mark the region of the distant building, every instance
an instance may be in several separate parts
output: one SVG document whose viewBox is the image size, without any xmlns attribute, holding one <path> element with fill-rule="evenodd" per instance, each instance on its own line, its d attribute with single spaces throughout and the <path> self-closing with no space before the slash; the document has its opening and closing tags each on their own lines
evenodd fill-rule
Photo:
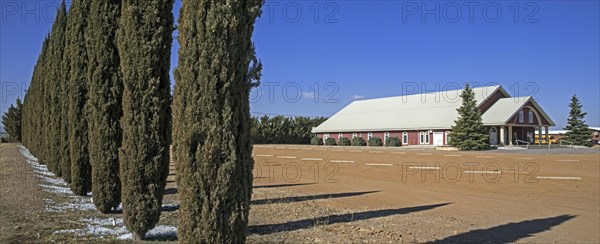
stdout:
<svg viewBox="0 0 600 244">
<path fill-rule="evenodd" d="M 567 131 L 565 130 L 550 130 L 549 133 L 550 138 L 554 140 L 559 141 L 565 138 Z M 595 144 L 600 144 L 600 127 L 590 127 L 588 128 L 592 131 L 591 132 L 590 138 L 594 145 Z"/>
<path fill-rule="evenodd" d="M 442 146 L 448 144 L 451 128 L 458 117 L 457 109 L 463 104 L 460 98 L 461 90 L 437 92 L 354 101 L 317 127 L 313 128 L 312 133 L 323 139 L 331 138 L 338 139 L 344 137 L 348 138 L 361 137 L 368 141 L 371 137 L 378 137 L 385 141 L 386 137 L 398 137 L 403 145 L 433 145 Z M 490 136 L 490 145 L 512 145 L 518 141 L 527 141 L 533 143 L 536 132 L 542 135 L 542 127 L 548 134 L 548 128 L 556 125 L 533 97 L 511 97 L 502 86 L 489 86 L 473 88 L 478 109 L 482 114 L 483 123 Z"/>
</svg>

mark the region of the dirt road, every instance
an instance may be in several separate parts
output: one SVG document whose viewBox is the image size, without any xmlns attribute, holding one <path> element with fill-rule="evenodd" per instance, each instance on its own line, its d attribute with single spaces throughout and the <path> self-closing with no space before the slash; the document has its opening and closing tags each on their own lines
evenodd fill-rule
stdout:
<svg viewBox="0 0 600 244">
<path fill-rule="evenodd" d="M 38 241 L 38 237 L 46 231 L 49 224 L 48 217 L 44 212 L 44 205 L 42 199 L 42 193 L 38 186 L 39 181 L 25 163 L 23 158 L 16 149 L 15 144 L 2 143 L 0 146 L 0 243 L 14 243 L 33 242 Z"/>
</svg>

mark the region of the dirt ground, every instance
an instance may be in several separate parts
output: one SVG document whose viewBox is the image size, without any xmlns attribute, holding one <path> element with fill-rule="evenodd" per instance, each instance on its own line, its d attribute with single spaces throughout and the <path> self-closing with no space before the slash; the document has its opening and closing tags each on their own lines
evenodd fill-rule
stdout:
<svg viewBox="0 0 600 244">
<path fill-rule="evenodd" d="M 465 242 L 484 243 L 525 242 L 548 243 L 599 243 L 600 236 L 600 150 L 565 154 L 548 154 L 546 150 L 538 150 L 534 153 L 496 151 L 474 152 L 372 148 L 277 145 L 256 145 L 254 151 L 255 161 L 253 197 L 247 234 L 249 243 L 277 242 L 364 243 L 415 243 L 430 242 L 453 243 Z M 62 200 L 40 190 L 36 181 L 22 176 L 31 174 L 31 169 L 26 165 L 15 144 L 1 144 L 1 150 L 0 242 L 91 242 L 116 241 L 114 236 L 96 237 L 55 234 L 57 230 L 72 228 L 81 224 L 76 221 L 83 216 L 94 215 L 100 217 L 107 217 L 96 212 L 74 211 L 55 213 L 45 211 L 43 199 L 51 197 L 57 204 Z M 171 166 L 164 203 L 178 204 L 175 168 Z M 159 224 L 177 226 L 177 210 L 163 211 Z"/>
<path fill-rule="evenodd" d="M 478 242 L 598 243 L 600 239 L 600 151 L 584 154 L 547 155 L 547 150 L 509 152 L 505 151 L 469 152 L 450 151 L 331 147 L 274 146 L 255 146 L 254 154 L 257 163 L 255 186 L 282 186 L 274 188 L 292 193 L 293 198 L 284 198 L 291 202 L 300 202 L 298 196 L 303 196 L 307 199 L 320 199 L 313 202 L 320 208 L 327 208 L 331 213 L 314 212 L 316 216 L 327 219 L 315 228 L 310 224 L 302 225 L 304 214 L 311 213 L 310 205 L 304 213 L 296 214 L 296 209 L 273 211 L 278 221 L 261 219 L 264 214 L 251 214 L 250 240 L 261 241 L 277 240 L 339 242 L 453 242 Z M 256 226 L 265 227 L 265 221 L 270 223 L 266 226 L 275 230 L 253 230 Z M 258 192 L 255 188 L 255 197 L 259 199 Z M 551 178 L 547 177 L 575 177 L 571 178 Z M 310 218 L 308 222 L 320 222 Z"/>
</svg>

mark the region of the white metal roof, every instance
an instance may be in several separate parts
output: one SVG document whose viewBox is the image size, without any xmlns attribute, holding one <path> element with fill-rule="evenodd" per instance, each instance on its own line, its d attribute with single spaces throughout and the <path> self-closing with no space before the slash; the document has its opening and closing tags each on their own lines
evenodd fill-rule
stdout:
<svg viewBox="0 0 600 244">
<path fill-rule="evenodd" d="M 520 111 L 523 106 L 533 98 L 529 96 L 524 97 L 514 97 L 504 98 L 500 99 L 495 103 L 482 115 L 482 119 L 485 125 L 501 125 L 506 123 L 510 118 L 514 116 L 516 112 Z"/>
<path fill-rule="evenodd" d="M 450 129 L 458 117 L 457 109 L 463 104 L 460 96 L 462 89 L 456 90 L 373 99 L 354 101 L 311 131 L 314 133 L 335 132 L 403 130 L 436 129 Z M 501 99 L 502 103 L 493 105 L 494 112 L 499 114 L 489 115 L 487 111 L 482 117 L 484 124 L 504 124 L 511 116 L 517 110 L 530 100 L 535 101 L 529 97 Z M 478 106 L 487 99 L 499 89 L 508 96 L 505 90 L 500 86 L 474 87 L 473 89 Z"/>
</svg>

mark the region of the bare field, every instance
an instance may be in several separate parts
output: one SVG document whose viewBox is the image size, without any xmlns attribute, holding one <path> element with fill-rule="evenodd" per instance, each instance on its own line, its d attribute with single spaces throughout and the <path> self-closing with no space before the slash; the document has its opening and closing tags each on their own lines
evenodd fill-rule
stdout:
<svg viewBox="0 0 600 244">
<path fill-rule="evenodd" d="M 258 145 L 254 151 L 256 163 L 255 174 L 255 186 L 290 185 L 276 189 L 286 190 L 297 196 L 306 196 L 317 199 L 319 208 L 331 208 L 343 212 L 353 213 L 355 219 L 338 217 L 333 223 L 319 225 L 315 228 L 303 228 L 291 227 L 290 231 L 270 233 L 273 237 L 250 235 L 251 240 L 267 241 L 274 237 L 278 240 L 341 242 L 349 241 L 390 242 L 466 242 L 534 242 L 549 243 L 560 242 L 597 243 L 600 239 L 600 156 L 599 152 L 584 154 L 544 155 L 544 149 L 535 154 L 515 152 L 507 153 L 503 151 L 470 152 L 425 150 L 407 150 L 376 148 L 284 146 Z M 251 224 L 258 224 L 251 219 Z M 287 213 L 276 213 L 283 216 Z"/>
<path fill-rule="evenodd" d="M 336 243 L 363 242 L 377 243 L 466 242 L 482 242 L 597 243 L 600 239 L 600 151 L 583 154 L 546 155 L 541 151 L 535 154 L 527 153 L 472 152 L 343 147 L 322 147 L 283 145 L 256 145 L 254 151 L 255 162 L 253 198 L 247 240 L 252 243 L 275 242 L 313 242 Z M 18 150 L 18 144 L 1 144 L 2 181 L 0 242 L 117 242 L 121 233 L 113 231 L 97 235 L 65 231 L 90 228 L 82 219 L 93 217 L 100 219 L 118 219 L 120 214 L 104 215 L 92 210 L 70 209 L 58 213 L 46 210 L 52 205 L 60 205 L 72 200 L 70 196 L 58 195 L 40 190 L 40 184 Z M 177 187 L 175 181 L 175 168 L 172 164 L 164 201 L 167 206 L 158 225 L 177 227 Z M 119 223 L 102 227 L 119 229 Z"/>
</svg>

